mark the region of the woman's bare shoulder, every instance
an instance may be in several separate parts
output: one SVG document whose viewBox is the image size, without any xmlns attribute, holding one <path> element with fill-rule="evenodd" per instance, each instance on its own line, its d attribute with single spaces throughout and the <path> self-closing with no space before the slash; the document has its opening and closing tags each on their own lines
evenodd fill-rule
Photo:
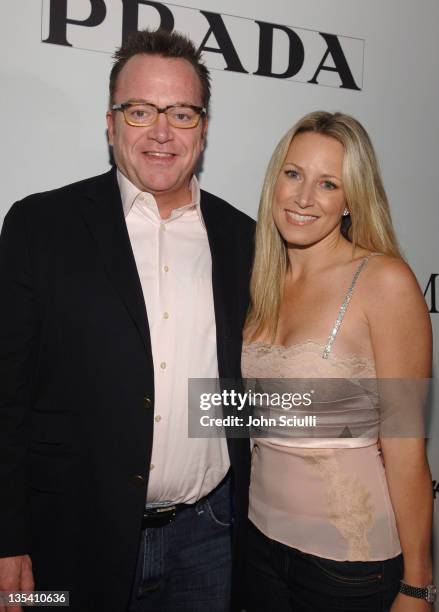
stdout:
<svg viewBox="0 0 439 612">
<path fill-rule="evenodd" d="M 372 257 L 366 266 L 360 289 L 361 303 L 364 314 L 371 328 L 380 329 L 384 333 L 388 335 L 391 329 L 402 328 L 416 328 L 419 337 L 427 336 L 431 333 L 428 309 L 422 292 L 415 275 L 408 264 L 403 259 L 384 255 Z"/>
<path fill-rule="evenodd" d="M 422 293 L 415 275 L 409 265 L 401 258 L 381 254 L 370 257 L 370 259 L 364 271 L 363 288 L 372 301 L 381 301 L 389 299 L 398 299 L 409 294 L 417 296 Z"/>
</svg>

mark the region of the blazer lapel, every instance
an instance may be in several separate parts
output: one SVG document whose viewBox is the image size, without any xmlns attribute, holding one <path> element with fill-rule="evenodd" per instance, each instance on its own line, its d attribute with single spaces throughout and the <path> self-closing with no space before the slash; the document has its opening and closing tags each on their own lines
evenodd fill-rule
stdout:
<svg viewBox="0 0 439 612">
<path fill-rule="evenodd" d="M 124 303 L 141 336 L 146 349 L 152 359 L 151 343 L 146 308 L 140 281 L 135 262 L 124 217 L 115 168 L 95 181 L 82 203 L 82 213 L 86 223 L 96 243 L 100 259 L 111 281 Z"/>
<path fill-rule="evenodd" d="M 201 200 L 201 209 L 208 236 L 212 260 L 212 280 L 215 314 L 217 343 L 218 365 L 220 377 L 232 377 L 231 366 L 233 362 L 230 353 L 230 345 L 233 330 L 236 325 L 234 320 L 235 314 L 236 283 L 234 281 L 234 253 L 233 228 L 228 227 L 215 205 L 209 202 L 209 195 L 202 191 Z"/>
</svg>

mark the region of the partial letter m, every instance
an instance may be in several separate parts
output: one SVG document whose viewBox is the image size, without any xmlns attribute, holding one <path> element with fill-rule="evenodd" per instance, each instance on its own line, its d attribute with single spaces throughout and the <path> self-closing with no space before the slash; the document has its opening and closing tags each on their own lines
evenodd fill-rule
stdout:
<svg viewBox="0 0 439 612">
<path fill-rule="evenodd" d="M 427 302 L 428 307 L 430 313 L 438 314 L 436 299 L 437 292 L 436 285 L 436 280 L 439 274 L 431 274 L 429 281 L 426 288 L 424 292 L 424 296 Z M 427 295 L 430 291 L 430 298 L 428 303 Z"/>
</svg>

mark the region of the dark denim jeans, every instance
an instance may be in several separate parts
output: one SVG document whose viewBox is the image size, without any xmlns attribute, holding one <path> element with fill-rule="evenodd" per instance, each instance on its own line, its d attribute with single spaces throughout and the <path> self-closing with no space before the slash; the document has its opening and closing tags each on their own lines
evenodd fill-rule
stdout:
<svg viewBox="0 0 439 612">
<path fill-rule="evenodd" d="M 209 497 L 178 513 L 174 521 L 164 527 L 147 528 L 141 535 L 136 573 L 129 610 L 130 612 L 227 612 L 230 608 L 231 566 L 231 511 L 230 478 L 226 479 Z"/>
<path fill-rule="evenodd" d="M 246 608 L 248 612 L 353 612 L 387 612 L 397 594 L 403 567 L 402 555 L 385 561 L 360 562 L 340 562 L 314 556 L 269 539 L 250 522 L 248 540 L 247 589 L 248 604 Z"/>
</svg>

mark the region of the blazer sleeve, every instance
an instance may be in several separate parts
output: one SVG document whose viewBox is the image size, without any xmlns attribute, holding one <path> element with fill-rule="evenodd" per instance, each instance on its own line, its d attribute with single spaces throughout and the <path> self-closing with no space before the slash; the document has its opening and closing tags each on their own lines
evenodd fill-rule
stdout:
<svg viewBox="0 0 439 612">
<path fill-rule="evenodd" d="M 30 553 L 30 539 L 29 492 L 27 455 L 30 409 L 32 358 L 36 334 L 36 321 L 30 259 L 24 216 L 24 206 L 20 203 L 16 203 L 6 216 L 0 237 L 0 456 L 0 557 L 20 555 Z"/>
</svg>

